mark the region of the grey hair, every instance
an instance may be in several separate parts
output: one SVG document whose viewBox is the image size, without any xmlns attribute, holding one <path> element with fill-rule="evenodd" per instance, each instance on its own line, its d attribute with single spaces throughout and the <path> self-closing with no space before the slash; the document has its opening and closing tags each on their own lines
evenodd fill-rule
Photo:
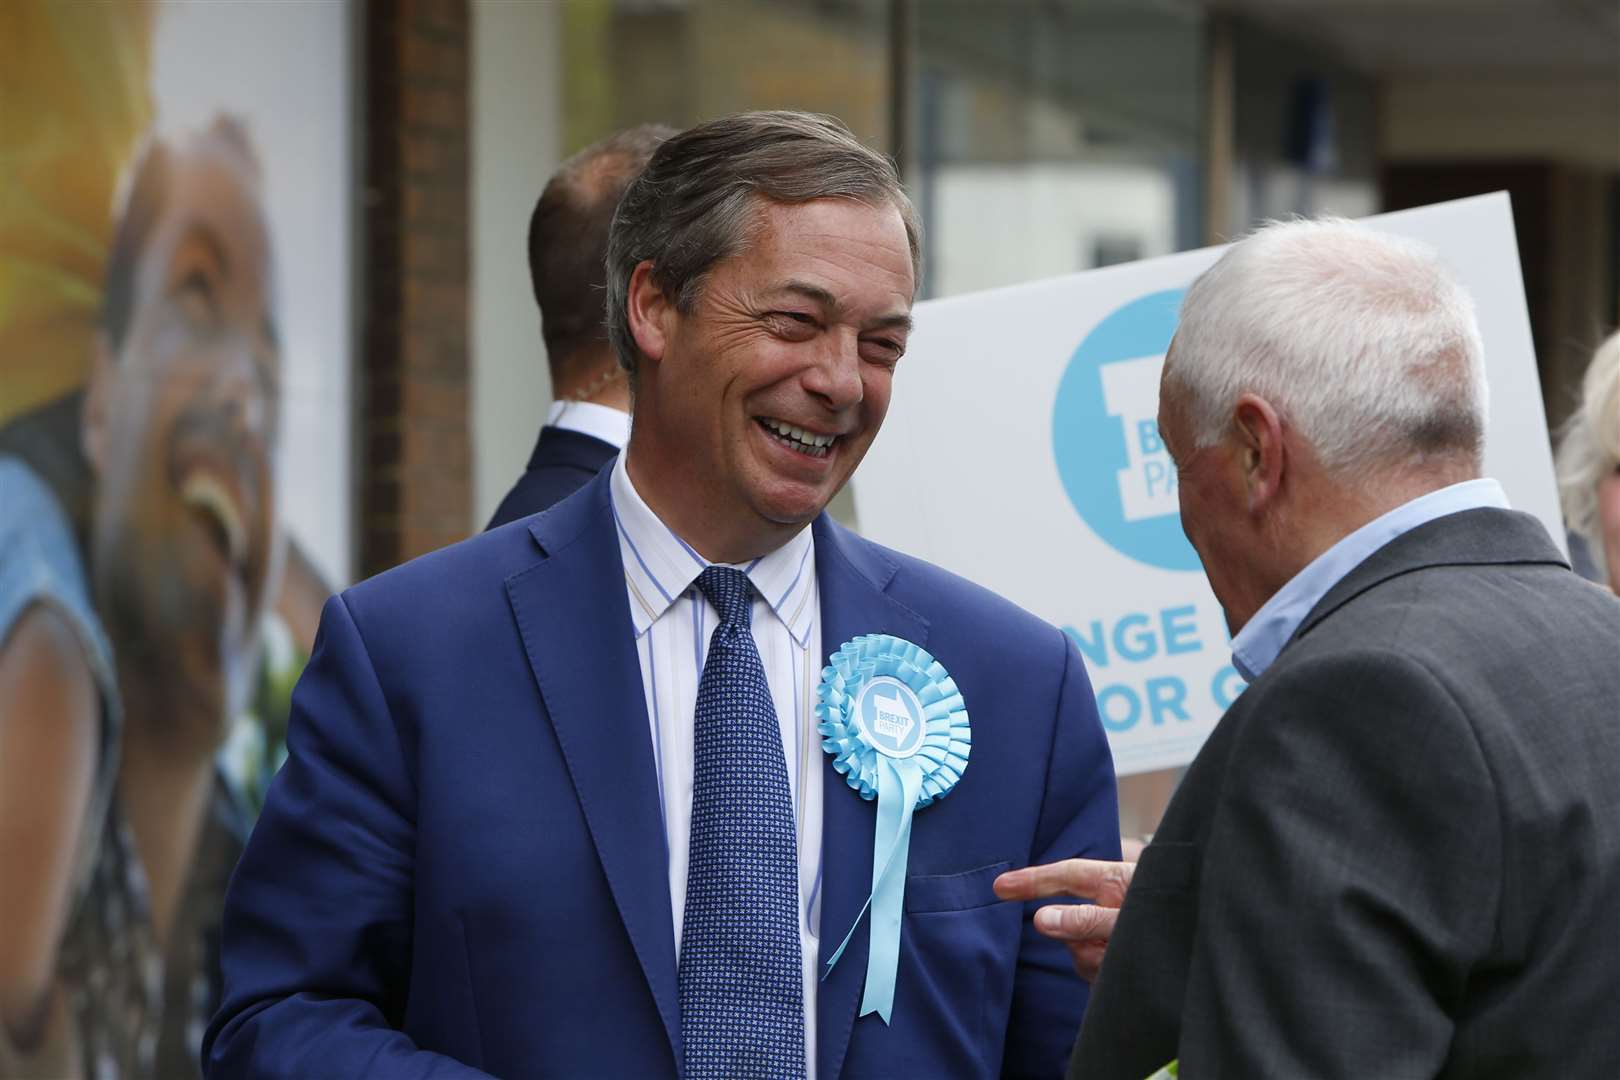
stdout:
<svg viewBox="0 0 1620 1080">
<path fill-rule="evenodd" d="M 1196 445 L 1207 448 L 1225 436 L 1238 397 L 1251 391 L 1271 402 L 1311 445 L 1324 467 L 1337 476 L 1364 475 L 1368 466 L 1410 466 L 1434 456 L 1464 457 L 1477 469 L 1482 461 L 1488 402 L 1482 343 L 1471 299 L 1429 246 L 1335 218 L 1268 223 L 1234 246 L 1188 290 L 1165 378 L 1184 391 Z"/>
<path fill-rule="evenodd" d="M 1560 499 L 1567 528 L 1586 539 L 1588 548 L 1602 581 L 1610 580 L 1598 511 L 1597 487 L 1604 476 L 1620 467 L 1620 333 L 1615 333 L 1597 348 L 1584 376 L 1580 404 L 1564 426 L 1556 456 L 1556 469 Z"/>
<path fill-rule="evenodd" d="M 891 160 L 863 145 L 840 121 L 825 115 L 788 111 L 761 111 L 736 114 L 700 124 L 665 141 L 621 198 L 612 223 L 607 250 L 607 321 L 609 338 L 621 365 L 634 376 L 640 356 L 629 327 L 628 290 L 636 266 L 651 260 L 651 279 L 682 313 L 692 311 L 708 272 L 719 262 L 738 253 L 750 239 L 762 199 L 790 205 L 828 198 L 848 199 L 874 206 L 893 205 L 905 224 L 915 280 L 919 278 L 920 242 L 918 219 Z"/>
</svg>

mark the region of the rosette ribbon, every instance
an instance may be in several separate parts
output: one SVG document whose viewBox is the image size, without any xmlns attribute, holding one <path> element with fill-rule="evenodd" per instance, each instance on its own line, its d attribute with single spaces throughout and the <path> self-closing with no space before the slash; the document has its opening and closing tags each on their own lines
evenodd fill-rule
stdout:
<svg viewBox="0 0 1620 1080">
<path fill-rule="evenodd" d="M 890 1019 L 895 991 L 909 845 L 914 812 L 949 793 L 965 771 L 971 748 L 971 729 L 962 696 L 944 667 L 920 646 L 888 634 L 859 635 L 839 648 L 823 672 L 816 709 L 823 749 L 834 757 L 834 767 L 864 800 L 877 800 L 871 895 L 827 964 L 823 980 L 838 961 L 868 910 L 871 914 L 868 963 L 860 1016 L 876 1012 L 886 1025 Z"/>
</svg>

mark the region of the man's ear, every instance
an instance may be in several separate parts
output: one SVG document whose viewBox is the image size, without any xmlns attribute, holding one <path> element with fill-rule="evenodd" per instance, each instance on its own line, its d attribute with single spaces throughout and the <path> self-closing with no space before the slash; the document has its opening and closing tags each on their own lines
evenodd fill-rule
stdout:
<svg viewBox="0 0 1620 1080">
<path fill-rule="evenodd" d="M 1240 450 L 1249 512 L 1253 514 L 1262 512 L 1274 502 L 1281 490 L 1288 464 L 1281 421 L 1276 409 L 1265 399 L 1251 393 L 1244 393 L 1234 407 L 1233 425 Z"/>
<path fill-rule="evenodd" d="M 653 262 L 644 259 L 634 270 L 628 287 L 627 310 L 630 333 L 639 351 L 646 360 L 656 363 L 662 360 L 672 329 L 670 316 L 674 313 L 674 305 L 653 279 Z"/>
<path fill-rule="evenodd" d="M 94 472 L 100 474 L 105 463 L 112 382 L 116 375 L 111 346 L 104 332 L 97 332 L 91 367 L 81 405 L 80 426 L 80 444 L 82 453 Z"/>
</svg>

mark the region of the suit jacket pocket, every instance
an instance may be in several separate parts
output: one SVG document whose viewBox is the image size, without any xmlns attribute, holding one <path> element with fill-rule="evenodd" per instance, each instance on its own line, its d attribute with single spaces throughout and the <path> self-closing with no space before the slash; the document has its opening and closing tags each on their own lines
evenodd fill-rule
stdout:
<svg viewBox="0 0 1620 1080">
<path fill-rule="evenodd" d="M 997 876 L 1011 868 L 1011 861 L 1004 861 L 953 874 L 912 876 L 907 879 L 905 891 L 905 909 L 908 914 L 918 914 L 964 910 L 992 905 L 1000 902 L 993 892 L 992 883 Z"/>
<path fill-rule="evenodd" d="M 893 1013 L 889 1026 L 871 1016 L 856 1020 L 841 1076 L 845 1080 L 896 1080 L 913 1077 L 943 1080 L 982 1080 L 996 1076 L 1012 994 L 1023 915 L 1023 905 L 998 902 L 990 883 L 1013 864 L 1004 861 L 954 873 L 912 875 L 905 882 L 905 906 Z"/>
<path fill-rule="evenodd" d="M 1133 894 L 1146 891 L 1167 892 L 1180 892 L 1192 890 L 1196 886 L 1201 852 L 1200 845 L 1190 842 L 1168 842 L 1155 840 L 1143 851 L 1131 881 L 1129 892 Z"/>
</svg>

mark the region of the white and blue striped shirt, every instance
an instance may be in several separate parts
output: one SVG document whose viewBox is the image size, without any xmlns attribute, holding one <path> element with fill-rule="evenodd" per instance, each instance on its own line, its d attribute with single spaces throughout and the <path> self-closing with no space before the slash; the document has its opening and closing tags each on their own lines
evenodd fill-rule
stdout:
<svg viewBox="0 0 1620 1080">
<path fill-rule="evenodd" d="M 694 583 L 708 562 L 658 518 L 633 488 L 622 452 L 613 466 L 610 485 L 651 732 L 668 850 L 668 872 L 677 955 L 683 927 L 694 770 L 694 718 L 698 684 L 718 614 Z M 751 625 L 777 715 L 797 824 L 800 940 L 804 983 L 806 1054 L 810 1080 L 814 1080 L 816 979 L 821 883 L 822 763 L 813 710 L 821 656 L 819 602 L 812 531 L 807 526 L 780 548 L 739 568 L 747 574 L 755 588 Z"/>
</svg>

